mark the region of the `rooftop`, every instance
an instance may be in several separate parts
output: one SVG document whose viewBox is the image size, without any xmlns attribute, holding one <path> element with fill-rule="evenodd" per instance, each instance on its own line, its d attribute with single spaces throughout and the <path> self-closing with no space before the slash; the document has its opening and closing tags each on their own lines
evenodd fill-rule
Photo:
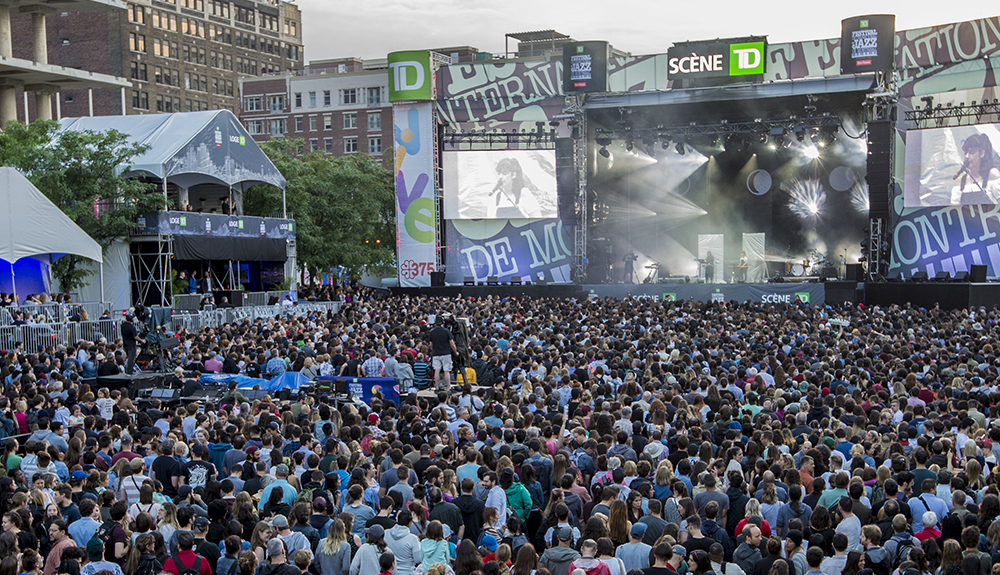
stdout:
<svg viewBox="0 0 1000 575">
<path fill-rule="evenodd" d="M 110 86 L 121 87 L 131 87 L 131 82 L 124 78 L 55 65 L 38 63 L 25 59 L 0 57 L 0 84 L 7 84 L 14 83 L 18 85 L 31 86 L 49 85 L 57 90 L 68 89 L 105 88 Z"/>
<path fill-rule="evenodd" d="M 22 12 L 29 12 L 41 9 L 52 13 L 73 12 L 96 12 L 107 11 L 111 9 L 127 9 L 127 3 L 123 0 L 8 0 L 3 3 L 10 5 L 11 9 L 16 9 Z"/>
</svg>

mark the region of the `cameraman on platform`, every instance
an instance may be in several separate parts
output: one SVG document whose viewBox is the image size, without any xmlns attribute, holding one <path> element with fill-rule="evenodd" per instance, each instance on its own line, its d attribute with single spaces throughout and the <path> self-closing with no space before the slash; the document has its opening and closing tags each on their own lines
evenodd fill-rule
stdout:
<svg viewBox="0 0 1000 575">
<path fill-rule="evenodd" d="M 452 332 L 444 326 L 444 322 L 441 322 L 429 332 L 429 336 L 432 346 L 432 366 L 434 370 L 434 378 L 435 386 L 439 389 L 450 390 L 450 374 L 453 368 L 452 355 L 458 353 Z M 444 388 L 441 387 L 440 379 L 440 375 L 443 370 L 444 374 Z M 442 318 L 447 322 L 447 317 Z"/>
<path fill-rule="evenodd" d="M 133 374 L 137 350 L 137 342 L 145 344 L 147 340 L 139 337 L 137 329 L 134 324 L 135 317 L 131 314 L 127 314 L 124 321 L 121 325 L 121 334 L 123 345 L 127 358 L 125 369 L 125 373 L 129 375 Z"/>
</svg>

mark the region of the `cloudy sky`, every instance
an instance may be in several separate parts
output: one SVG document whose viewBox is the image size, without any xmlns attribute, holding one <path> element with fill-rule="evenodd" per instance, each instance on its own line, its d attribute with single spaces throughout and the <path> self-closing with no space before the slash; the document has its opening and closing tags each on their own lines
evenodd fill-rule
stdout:
<svg viewBox="0 0 1000 575">
<path fill-rule="evenodd" d="M 619 49 L 636 54 L 664 52 L 673 42 L 754 35 L 768 35 L 770 43 L 839 37 L 841 19 L 854 15 L 896 13 L 897 31 L 998 15 L 1000 10 L 989 3 L 918 0 L 914 2 L 843 0 L 825 3 L 782 0 L 759 2 L 728 0 L 709 1 L 637 0 L 630 2 L 602 0 L 508 0 L 495 2 L 478 0 L 295 0 L 303 12 L 306 60 L 347 57 L 378 58 L 396 50 L 468 45 L 493 53 L 504 52 L 504 33 L 554 29 L 580 40 L 606 40 Z"/>
</svg>

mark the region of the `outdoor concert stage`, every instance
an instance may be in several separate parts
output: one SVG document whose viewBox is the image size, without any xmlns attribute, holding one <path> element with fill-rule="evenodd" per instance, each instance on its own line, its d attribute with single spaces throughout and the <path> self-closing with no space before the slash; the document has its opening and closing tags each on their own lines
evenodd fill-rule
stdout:
<svg viewBox="0 0 1000 575">
<path fill-rule="evenodd" d="M 699 301 L 728 301 L 766 303 L 789 303 L 806 302 L 813 305 L 838 304 L 848 302 L 872 305 L 911 304 L 921 307 L 932 307 L 938 304 L 945 309 L 958 309 L 971 307 L 1000 305 L 1000 283 L 906 282 L 861 283 L 849 281 L 739 284 L 692 284 L 688 283 L 575 285 L 571 284 L 513 286 L 453 286 L 418 288 L 392 288 L 391 293 L 399 295 L 425 295 L 445 297 L 463 296 L 467 298 L 528 296 L 534 298 L 612 298 L 639 297 L 670 301 L 688 300 Z"/>
</svg>

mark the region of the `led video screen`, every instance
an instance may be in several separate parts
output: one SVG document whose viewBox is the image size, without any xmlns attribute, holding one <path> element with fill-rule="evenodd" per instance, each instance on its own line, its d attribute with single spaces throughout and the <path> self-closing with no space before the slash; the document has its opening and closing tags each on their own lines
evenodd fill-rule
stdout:
<svg viewBox="0 0 1000 575">
<path fill-rule="evenodd" d="M 996 204 L 1000 198 L 1000 158 L 996 150 L 1000 149 L 1000 124 L 984 124 L 978 125 L 938 128 L 908 131 L 906 135 L 904 207 L 921 207 Z"/>
<path fill-rule="evenodd" d="M 444 179 L 444 219 L 537 219 L 558 217 L 555 150 L 494 150 L 490 151 L 456 151 L 443 153 Z"/>
</svg>

